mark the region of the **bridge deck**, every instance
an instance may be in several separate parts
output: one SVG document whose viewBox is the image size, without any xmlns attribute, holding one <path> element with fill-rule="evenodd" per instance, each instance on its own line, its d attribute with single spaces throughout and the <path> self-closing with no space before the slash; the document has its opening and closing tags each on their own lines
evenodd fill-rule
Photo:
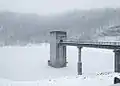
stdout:
<svg viewBox="0 0 120 86">
<path fill-rule="evenodd" d="M 87 47 L 98 48 L 111 49 L 120 49 L 120 42 L 83 42 L 77 41 L 65 40 L 65 41 L 58 43 L 64 45 L 74 46 Z"/>
</svg>

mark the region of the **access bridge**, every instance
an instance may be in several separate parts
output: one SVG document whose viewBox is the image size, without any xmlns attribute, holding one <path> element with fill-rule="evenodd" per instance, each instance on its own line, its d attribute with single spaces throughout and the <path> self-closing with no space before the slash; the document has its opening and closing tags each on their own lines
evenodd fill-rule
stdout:
<svg viewBox="0 0 120 86">
<path fill-rule="evenodd" d="M 78 75 L 81 75 L 82 73 L 82 68 L 81 53 L 81 49 L 84 47 L 97 48 L 108 49 L 112 49 L 115 55 L 114 56 L 115 60 L 114 64 L 115 62 L 114 70 L 115 72 L 119 72 L 120 74 L 120 42 L 99 42 L 87 41 L 75 40 L 75 39 L 73 40 L 67 39 L 67 33 L 63 31 L 53 31 L 51 32 L 50 33 L 51 38 L 50 43 L 50 60 L 48 60 L 48 65 L 53 67 L 58 68 L 66 67 L 67 62 L 66 59 L 66 46 L 76 46 L 78 49 L 78 61 L 77 65 L 78 63 L 77 67 Z"/>
</svg>

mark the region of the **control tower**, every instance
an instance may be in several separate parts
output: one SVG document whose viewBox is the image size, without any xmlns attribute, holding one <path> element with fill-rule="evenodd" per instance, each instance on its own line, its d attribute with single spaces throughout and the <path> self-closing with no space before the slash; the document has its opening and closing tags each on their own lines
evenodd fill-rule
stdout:
<svg viewBox="0 0 120 86">
<path fill-rule="evenodd" d="M 50 33 L 50 60 L 48 60 L 48 65 L 56 68 L 66 67 L 66 46 L 60 45 L 59 42 L 67 39 L 67 33 L 63 31 L 53 31 L 51 32 Z"/>
</svg>

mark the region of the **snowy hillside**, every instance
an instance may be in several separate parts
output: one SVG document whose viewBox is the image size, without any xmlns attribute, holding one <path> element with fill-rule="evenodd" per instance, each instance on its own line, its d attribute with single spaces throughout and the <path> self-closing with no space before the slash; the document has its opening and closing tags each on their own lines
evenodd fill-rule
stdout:
<svg viewBox="0 0 120 86">
<path fill-rule="evenodd" d="M 8 45 L 14 45 L 19 43 L 21 45 L 26 44 L 30 42 L 33 43 L 48 42 L 49 40 L 49 31 L 56 29 L 57 30 L 64 30 L 68 32 L 68 37 L 72 37 L 72 36 L 76 37 L 77 36 L 85 40 L 86 39 L 91 39 L 91 37 L 95 34 L 96 30 L 99 30 L 99 28 L 107 27 L 107 29 L 109 25 L 119 24 L 120 20 L 120 8 L 115 8 L 117 9 L 111 8 L 97 8 L 99 9 L 83 10 L 70 10 L 67 12 L 52 16 L 41 16 L 36 14 L 28 13 L 29 14 L 21 13 L 17 13 L 9 11 L 4 12 L 0 12 L 0 44 L 3 45 L 3 44 Z M 19 42 L 18 41 L 19 39 Z"/>
<path fill-rule="evenodd" d="M 112 26 L 108 28 L 107 26 L 107 29 L 105 29 L 97 33 L 96 34 L 96 40 L 99 41 L 104 41 L 109 42 L 114 41 L 119 42 L 120 40 L 120 25 L 114 25 L 116 26 Z"/>
</svg>

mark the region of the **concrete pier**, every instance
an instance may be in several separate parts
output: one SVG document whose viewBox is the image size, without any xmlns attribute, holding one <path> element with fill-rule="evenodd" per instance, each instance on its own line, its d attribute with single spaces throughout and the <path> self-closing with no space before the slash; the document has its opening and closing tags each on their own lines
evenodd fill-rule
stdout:
<svg viewBox="0 0 120 86">
<path fill-rule="evenodd" d="M 115 57 L 115 67 L 114 65 L 115 69 L 114 71 L 120 73 L 120 49 L 116 49 L 115 51 L 114 49 Z"/>
<path fill-rule="evenodd" d="M 77 66 L 78 64 L 77 72 L 78 70 L 78 75 L 82 75 L 82 66 L 81 55 L 81 51 L 82 47 L 78 46 L 78 61 Z"/>
</svg>

